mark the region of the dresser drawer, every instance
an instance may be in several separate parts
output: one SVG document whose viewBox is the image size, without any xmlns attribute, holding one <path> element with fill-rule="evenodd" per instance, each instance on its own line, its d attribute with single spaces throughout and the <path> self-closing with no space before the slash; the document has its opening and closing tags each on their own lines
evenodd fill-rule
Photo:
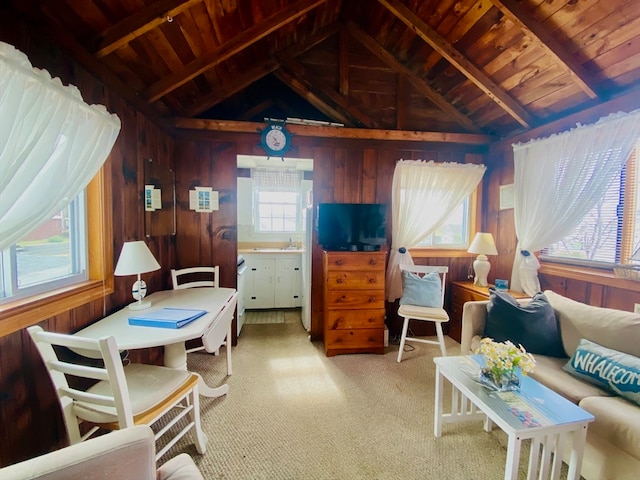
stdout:
<svg viewBox="0 0 640 480">
<path fill-rule="evenodd" d="M 360 272 L 352 271 L 329 271 L 326 278 L 327 288 L 331 290 L 340 289 L 383 289 L 385 280 L 383 272 L 367 271 Z"/>
<path fill-rule="evenodd" d="M 385 311 L 381 309 L 377 310 L 329 310 L 325 316 L 326 326 L 326 330 L 350 329 L 375 328 L 384 329 L 384 325 Z"/>
<path fill-rule="evenodd" d="M 347 270 L 358 271 L 373 270 L 384 273 L 386 257 L 386 252 L 354 252 L 336 253 L 332 252 L 324 257 L 326 271 L 339 270 Z"/>
<path fill-rule="evenodd" d="M 369 291 L 361 290 L 327 290 L 325 297 L 326 310 L 345 309 L 384 309 L 384 290 Z"/>
<path fill-rule="evenodd" d="M 325 345 L 327 350 L 336 349 L 334 350 L 347 349 L 363 349 L 376 348 L 384 345 L 384 330 L 380 329 L 347 329 L 345 330 L 327 330 L 325 333 Z"/>
</svg>

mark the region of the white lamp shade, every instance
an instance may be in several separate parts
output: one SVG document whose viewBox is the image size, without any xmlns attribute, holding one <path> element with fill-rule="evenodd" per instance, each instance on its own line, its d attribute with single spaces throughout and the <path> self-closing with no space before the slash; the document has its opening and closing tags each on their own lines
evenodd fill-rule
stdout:
<svg viewBox="0 0 640 480">
<path fill-rule="evenodd" d="M 134 275 L 154 271 L 161 268 L 159 264 L 149 249 L 144 241 L 135 241 L 131 242 L 125 242 L 122 248 L 114 273 L 117 276 L 123 276 Z"/>
<path fill-rule="evenodd" d="M 477 232 L 468 250 L 469 253 L 481 254 L 486 255 L 496 255 L 498 254 L 495 243 L 493 237 L 491 233 Z"/>
</svg>

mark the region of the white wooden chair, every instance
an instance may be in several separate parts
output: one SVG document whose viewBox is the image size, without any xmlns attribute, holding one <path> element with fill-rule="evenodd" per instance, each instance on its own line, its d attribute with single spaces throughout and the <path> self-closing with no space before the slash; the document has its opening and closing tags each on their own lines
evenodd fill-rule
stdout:
<svg viewBox="0 0 640 480">
<path fill-rule="evenodd" d="M 406 271 L 413 273 L 422 277 L 423 276 L 436 271 L 441 277 L 441 282 L 440 303 L 439 307 L 430 307 L 408 304 L 400 305 L 398 311 L 398 315 L 404 318 L 397 362 L 401 362 L 406 341 L 439 345 L 441 350 L 442 356 L 446 356 L 446 348 L 441 324 L 449 321 L 449 316 L 443 307 L 445 294 L 446 276 L 449 271 L 447 266 L 400 265 L 401 272 Z M 434 322 L 438 339 L 437 341 L 427 339 L 412 337 L 407 337 L 409 323 L 411 319 L 416 320 Z"/>
<path fill-rule="evenodd" d="M 124 366 L 113 337 L 94 339 L 65 334 L 47 332 L 38 326 L 31 326 L 28 331 L 50 375 L 59 399 L 70 444 L 76 444 L 90 437 L 99 429 L 116 430 L 139 425 L 147 425 L 154 428 L 156 442 L 162 437 L 156 456 L 156 460 L 166 453 L 178 440 L 191 431 L 198 454 L 205 454 L 207 438 L 201 428 L 199 404 L 198 375 L 187 371 L 158 366 L 132 363 Z M 79 354 L 71 360 L 63 359 L 56 352 L 54 346 L 66 347 Z M 87 389 L 74 386 L 82 379 L 99 380 Z M 81 435 L 79 425 L 85 421 L 91 428 L 85 435 Z M 80 360 L 83 356 L 101 361 L 92 361 L 90 366 Z"/>
<path fill-rule="evenodd" d="M 204 287 L 219 288 L 219 265 L 211 267 L 202 266 L 171 270 L 173 289 L 182 289 Z M 202 342 L 202 346 L 191 348 L 186 351 L 189 353 L 204 350 L 215 355 L 219 355 L 219 350 L 221 346 L 226 346 L 227 374 L 232 375 L 231 344 L 231 325 L 229 325 L 228 331 L 222 331 L 218 328 L 211 329 L 201 338 Z"/>
</svg>

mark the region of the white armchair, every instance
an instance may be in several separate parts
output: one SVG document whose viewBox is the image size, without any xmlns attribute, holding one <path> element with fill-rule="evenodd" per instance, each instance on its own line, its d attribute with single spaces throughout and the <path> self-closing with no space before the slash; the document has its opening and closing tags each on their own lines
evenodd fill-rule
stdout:
<svg viewBox="0 0 640 480">
<path fill-rule="evenodd" d="M 0 469 L 0 479 L 5 480 L 124 480 L 205 480 L 190 456 L 185 453 L 179 454 L 156 469 L 154 434 L 150 427 L 141 425 L 116 431 L 9 466 Z"/>
</svg>

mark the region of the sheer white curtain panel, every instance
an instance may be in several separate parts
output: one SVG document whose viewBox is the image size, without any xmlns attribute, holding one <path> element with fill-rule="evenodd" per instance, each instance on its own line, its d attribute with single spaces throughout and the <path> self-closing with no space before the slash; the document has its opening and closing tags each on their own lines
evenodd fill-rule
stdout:
<svg viewBox="0 0 640 480">
<path fill-rule="evenodd" d="M 89 105 L 84 102 L 77 88 L 73 86 L 63 86 L 59 78 L 52 79 L 47 71 L 33 68 L 26 55 L 7 43 L 0 42 L 0 116 L 2 123 L 0 130 L 0 250 L 7 248 L 54 214 L 60 211 L 79 195 L 99 170 L 111 150 L 120 130 L 120 121 L 116 115 L 110 115 L 102 105 Z"/>
<path fill-rule="evenodd" d="M 590 211 L 603 195 L 610 183 L 618 176 L 640 135 L 640 109 L 627 114 L 619 113 L 603 118 L 594 124 L 585 126 L 579 125 L 575 129 L 545 138 L 514 145 L 514 210 L 515 226 L 518 242 L 512 271 L 511 288 L 532 295 L 541 289 L 537 273 L 540 264 L 533 253 L 560 240 L 573 231 L 585 215 Z"/>
<path fill-rule="evenodd" d="M 450 163 L 437 163 L 432 161 L 410 160 L 400 160 L 395 167 L 392 185 L 392 244 L 388 265 L 386 281 L 387 300 L 391 303 L 402 296 L 402 286 L 399 265 L 403 264 L 414 265 L 409 249 L 414 247 L 443 223 L 455 208 L 469 195 L 473 192 L 480 182 L 486 169 L 485 165 Z"/>
</svg>

